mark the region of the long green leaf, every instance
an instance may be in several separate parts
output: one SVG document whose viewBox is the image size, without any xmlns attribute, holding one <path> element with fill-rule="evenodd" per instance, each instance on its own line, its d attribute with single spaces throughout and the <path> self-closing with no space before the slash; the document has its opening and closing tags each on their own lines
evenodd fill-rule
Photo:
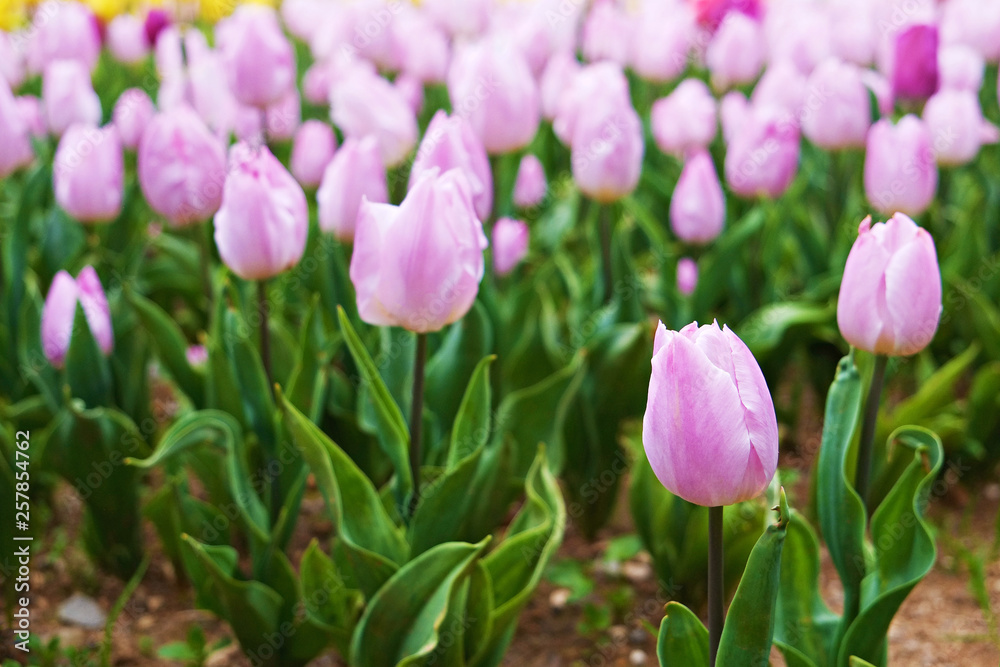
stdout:
<svg viewBox="0 0 1000 667">
<path fill-rule="evenodd" d="M 666 606 L 666 613 L 661 623 L 657 645 L 657 654 L 661 667 L 709 667 L 709 633 L 697 616 L 683 605 L 676 602 L 669 602 Z"/>
</svg>

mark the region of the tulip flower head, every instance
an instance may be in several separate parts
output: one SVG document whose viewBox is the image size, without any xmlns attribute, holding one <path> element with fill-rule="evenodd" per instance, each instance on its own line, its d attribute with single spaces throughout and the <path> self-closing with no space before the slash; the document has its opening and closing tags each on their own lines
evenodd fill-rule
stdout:
<svg viewBox="0 0 1000 667">
<path fill-rule="evenodd" d="M 0 178 L 4 178 L 17 169 L 30 163 L 34 157 L 34 154 L 30 139 L 30 129 L 22 114 L 14 97 L 5 81 L 0 78 Z"/>
<path fill-rule="evenodd" d="M 654 140 L 661 151 L 681 157 L 690 150 L 705 148 L 711 143 L 717 133 L 717 104 L 706 84 L 699 79 L 684 79 L 671 94 L 657 101 L 653 105 L 650 118 Z"/>
<path fill-rule="evenodd" d="M 419 146 L 410 174 L 410 185 L 414 185 L 423 173 L 435 168 L 442 174 L 454 168 L 464 169 L 473 191 L 473 199 L 478 217 L 482 220 L 490 216 L 493 203 L 493 182 L 491 168 L 486 150 L 468 122 L 461 116 L 454 115 L 449 117 L 444 110 L 439 110 L 432 119 Z"/>
<path fill-rule="evenodd" d="M 123 148 L 115 126 L 100 128 L 77 124 L 70 127 L 61 138 L 56 151 L 53 173 L 53 187 L 56 201 L 69 215 L 83 223 L 96 223 L 109 222 L 118 216 L 121 210 L 124 191 L 124 165 Z"/>
<path fill-rule="evenodd" d="M 124 146 L 129 149 L 136 149 L 146 128 L 155 115 L 155 109 L 152 101 L 146 93 L 141 88 L 130 88 L 123 92 L 119 97 L 113 109 L 113 122 L 118 131 Z"/>
<path fill-rule="evenodd" d="M 659 481 L 672 493 L 690 502 L 709 507 L 733 504 L 755 497 L 766 489 L 776 470 L 778 455 L 778 428 L 772 400 L 761 370 L 749 349 L 727 326 L 690 324 L 679 331 L 668 331 L 660 321 L 655 337 L 647 405 L 643 420 L 642 439 L 647 458 Z"/>
<path fill-rule="evenodd" d="M 513 195 L 513 202 L 517 207 L 526 208 L 538 205 L 544 200 L 547 192 L 547 182 L 543 166 L 540 160 L 533 154 L 526 154 L 522 159 L 516 177 Z"/>
<path fill-rule="evenodd" d="M 292 174 L 304 187 L 315 187 L 320 184 L 324 171 L 334 155 L 336 148 L 336 138 L 331 127 L 325 123 L 317 120 L 307 120 L 298 129 L 295 135 L 290 161 Z"/>
<path fill-rule="evenodd" d="M 40 326 L 43 352 L 52 365 L 58 368 L 63 366 L 71 343 L 77 304 L 82 306 L 88 326 L 101 351 L 107 356 L 113 349 L 113 331 L 108 303 L 97 273 L 91 266 L 85 266 L 75 279 L 65 271 L 59 271 L 54 277 L 44 304 Z"/>
<path fill-rule="evenodd" d="M 89 71 L 77 60 L 57 60 L 47 66 L 43 75 L 42 96 L 47 125 L 51 133 L 61 136 L 72 124 L 81 123 L 95 126 L 100 123 L 102 111 L 100 101 L 92 86 Z"/>
<path fill-rule="evenodd" d="M 895 126 L 886 117 L 874 123 L 868 133 L 864 169 L 864 184 L 867 197 L 876 210 L 887 215 L 897 211 L 916 216 L 930 205 L 937 188 L 938 174 L 931 134 L 925 122 L 914 115 L 905 115 Z"/>
<path fill-rule="evenodd" d="M 690 156 L 685 164 L 670 202 L 670 220 L 671 228 L 677 236 L 688 243 L 701 244 L 708 243 L 721 234 L 725 219 L 725 203 L 723 190 L 710 155 L 706 150 L 702 149 Z"/>
<path fill-rule="evenodd" d="M 677 286 L 680 293 L 685 296 L 690 296 L 696 288 L 699 274 L 698 265 L 694 259 L 687 257 L 683 257 L 678 261 L 676 274 Z"/>
<path fill-rule="evenodd" d="M 259 5 L 244 5 L 239 7 L 233 15 L 220 22 L 216 29 L 217 44 L 222 56 L 230 89 L 241 104 L 263 109 L 278 102 L 294 88 L 296 74 L 294 52 L 291 44 L 282 32 L 277 15 L 273 9 Z"/>
<path fill-rule="evenodd" d="M 934 242 L 929 233 L 904 214 L 896 213 L 887 222 L 871 225 L 870 215 L 860 224 L 858 237 L 848 255 L 838 300 L 837 319 L 841 334 L 854 347 L 877 354 L 908 357 L 930 344 L 938 325 L 942 308 L 942 289 L 940 272 Z"/>
<path fill-rule="evenodd" d="M 354 238 L 359 209 L 364 200 L 374 203 L 384 203 L 389 201 L 385 169 L 380 154 L 378 143 L 374 137 L 367 137 L 361 140 L 348 138 L 335 154 L 325 169 L 317 195 L 319 225 L 322 230 L 345 242 L 351 242 Z"/>
<path fill-rule="evenodd" d="M 937 91 L 939 84 L 939 72 L 938 55 L 939 33 L 936 25 L 913 25 L 899 33 L 895 39 L 892 63 L 892 81 L 893 95 L 897 98 L 925 100 Z"/>
<path fill-rule="evenodd" d="M 506 275 L 512 271 L 527 254 L 529 246 L 529 230 L 526 224 L 522 221 L 509 218 L 500 218 L 494 226 L 492 234 L 493 264 L 495 272 L 501 276 Z"/>
</svg>

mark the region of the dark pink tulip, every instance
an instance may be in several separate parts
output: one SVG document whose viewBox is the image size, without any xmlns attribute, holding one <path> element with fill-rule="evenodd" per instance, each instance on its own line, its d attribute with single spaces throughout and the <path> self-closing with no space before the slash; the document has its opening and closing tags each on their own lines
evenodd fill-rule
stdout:
<svg viewBox="0 0 1000 667">
<path fill-rule="evenodd" d="M 216 41 L 222 56 L 230 89 L 240 103 L 262 109 L 278 102 L 294 88 L 296 72 L 294 52 L 290 43 L 281 30 L 277 15 L 272 8 L 256 5 L 242 5 L 229 17 L 220 22 L 216 28 Z"/>
<path fill-rule="evenodd" d="M 687 0 L 693 5 L 697 21 L 701 24 L 713 30 L 717 28 L 731 12 L 738 12 L 754 18 L 759 18 L 762 12 L 760 0 Z"/>
<path fill-rule="evenodd" d="M 939 86 L 938 50 L 939 36 L 937 25 L 913 25 L 900 32 L 895 38 L 892 62 L 892 85 L 893 95 L 897 98 L 925 100 L 935 93 Z"/>
<path fill-rule="evenodd" d="M 306 187 L 317 187 L 321 182 L 325 169 L 333 157 L 336 147 L 336 138 L 331 127 L 325 123 L 317 120 L 307 120 L 299 127 L 295 137 L 290 161 L 291 171 L 300 184 Z"/>
<path fill-rule="evenodd" d="M 484 147 L 465 119 L 459 116 L 448 116 L 444 110 L 439 110 L 432 119 L 421 142 L 411 170 L 409 183 L 412 188 L 425 172 L 436 169 L 439 174 L 456 168 L 466 171 L 477 215 L 482 221 L 490 216 L 493 203 L 493 178 L 488 156 Z"/>
<path fill-rule="evenodd" d="M 101 351 L 107 356 L 113 349 L 114 337 L 108 302 L 96 271 L 89 265 L 82 269 L 75 280 L 65 271 L 58 271 L 51 284 L 43 308 L 40 328 L 43 353 L 52 365 L 58 368 L 63 366 L 71 343 L 77 306 L 82 306 L 87 324 Z"/>
<path fill-rule="evenodd" d="M 378 143 L 374 137 L 366 137 L 360 140 L 348 138 L 334 155 L 323 174 L 317 196 L 319 225 L 323 231 L 330 233 L 342 241 L 351 242 L 354 238 L 359 208 L 364 200 L 374 203 L 384 203 L 389 201 L 385 170 L 380 154 Z"/>
<path fill-rule="evenodd" d="M 144 24 L 144 28 L 147 40 L 150 45 L 156 46 L 160 35 L 171 23 L 170 16 L 165 10 L 154 8 L 148 11 Z"/>
<path fill-rule="evenodd" d="M 497 220 L 492 232 L 493 267 L 496 274 L 502 276 L 512 272 L 528 253 L 529 243 L 529 233 L 528 226 L 522 221 L 504 217 Z"/>
<path fill-rule="evenodd" d="M 690 155 L 686 161 L 670 202 L 670 225 L 675 234 L 685 242 L 695 244 L 707 244 L 721 234 L 725 219 L 725 202 L 723 190 L 710 155 L 702 148 Z"/>
<path fill-rule="evenodd" d="M 117 101 L 113 110 L 113 122 L 125 148 L 134 150 L 138 147 L 143 133 L 155 114 L 155 109 L 151 99 L 141 88 L 130 88 L 123 92 Z"/>
<path fill-rule="evenodd" d="M 56 202 L 71 216 L 81 222 L 90 223 L 109 222 L 119 215 L 122 204 L 124 185 L 124 169 L 123 148 L 116 129 L 112 126 L 99 129 L 90 125 L 74 124 L 64 133 L 59 142 L 55 155 L 53 174 L 53 186 Z"/>
</svg>

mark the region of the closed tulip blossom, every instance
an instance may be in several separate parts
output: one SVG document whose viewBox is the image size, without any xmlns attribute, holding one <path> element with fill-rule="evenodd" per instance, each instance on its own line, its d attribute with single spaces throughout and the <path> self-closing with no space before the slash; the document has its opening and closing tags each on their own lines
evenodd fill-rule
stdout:
<svg viewBox="0 0 1000 667">
<path fill-rule="evenodd" d="M 776 470 L 778 455 L 778 429 L 772 399 L 757 362 L 742 340 L 727 327 L 720 328 L 717 322 L 699 327 L 693 322 L 679 331 L 668 331 L 660 321 L 655 338 L 647 405 L 643 420 L 642 440 L 649 463 L 660 482 L 672 493 L 692 503 L 710 507 L 729 505 L 754 498 L 766 489 Z"/>
<path fill-rule="evenodd" d="M 930 98 L 924 107 L 923 118 L 932 137 L 936 137 L 933 146 L 938 164 L 952 166 L 966 164 L 975 158 L 983 144 L 996 143 L 1000 138 L 997 127 L 984 119 L 980 105 L 978 93 L 974 91 L 956 90 L 941 90 Z"/>
<path fill-rule="evenodd" d="M 595 0 L 584 22 L 582 33 L 582 52 L 585 59 L 590 62 L 608 60 L 623 66 L 628 63 L 632 42 L 633 24 L 626 12 L 613 0 Z"/>
<path fill-rule="evenodd" d="M 0 179 L 4 178 L 16 170 L 30 163 L 34 157 L 28 126 L 6 81 L 0 78 Z"/>
<path fill-rule="evenodd" d="M 931 342 L 938 325 L 942 308 L 942 284 L 934 242 L 929 233 L 904 214 L 896 213 L 886 222 L 872 225 L 870 216 L 861 223 L 858 236 L 847 259 L 837 305 L 837 322 L 842 335 L 854 347 L 879 355 L 906 356 L 917 353 Z"/>
<path fill-rule="evenodd" d="M 797 129 L 784 112 L 773 107 L 754 108 L 750 107 L 738 123 L 738 128 L 733 132 L 725 158 L 725 178 L 731 189 L 741 197 L 763 196 L 775 199 L 785 192 L 792 182 L 797 172 L 800 149 L 800 141 Z"/>
<path fill-rule="evenodd" d="M 868 130 L 871 124 L 871 104 L 868 90 L 856 66 L 830 59 L 821 64 L 810 76 L 807 87 L 808 91 L 824 91 L 823 96 L 808 100 L 802 116 L 802 127 L 804 135 L 816 145 L 826 149 L 836 149 L 864 146 Z"/>
<path fill-rule="evenodd" d="M 716 238 L 722 231 L 725 219 L 725 203 L 723 190 L 710 155 L 704 150 L 699 150 L 687 159 L 670 202 L 670 220 L 671 228 L 678 237 L 688 243 L 697 244 L 706 244 Z"/>
<path fill-rule="evenodd" d="M 695 290 L 697 285 L 699 272 L 697 264 L 692 258 L 684 257 L 678 261 L 676 275 L 678 291 L 685 296 L 690 296 Z"/>
<path fill-rule="evenodd" d="M 493 201 L 493 181 L 489 158 L 484 147 L 466 120 L 459 116 L 448 116 L 444 110 L 439 110 L 432 119 L 417 152 L 410 174 L 410 185 L 415 184 L 423 173 L 436 168 L 440 174 L 454 168 L 465 169 L 473 194 L 473 200 L 478 217 L 482 220 L 490 217 Z"/>
<path fill-rule="evenodd" d="M 880 213 L 888 214 L 898 211 L 911 215 L 916 215 L 924 211 L 930 204 L 936 192 L 938 175 L 931 135 L 925 122 L 913 115 L 905 115 L 895 126 L 887 119 L 882 119 L 874 123 L 868 134 L 864 170 L 864 181 L 867 198 Z"/>
<path fill-rule="evenodd" d="M 661 151 L 681 157 L 690 150 L 706 148 L 716 136 L 717 128 L 717 104 L 706 84 L 699 79 L 686 79 L 668 96 L 658 100 L 653 105 L 650 118 L 654 140 Z"/>
<path fill-rule="evenodd" d="M 417 181 L 400 206 L 364 201 L 359 212 L 350 269 L 350 277 L 357 293 L 358 311 L 361 319 L 371 324 L 383 326 L 399 326 L 418 333 L 434 332 L 463 317 L 475 300 L 484 271 L 483 251 L 488 243 L 474 209 L 471 189 L 464 171 L 455 169 L 441 175 L 428 171 Z"/>
<path fill-rule="evenodd" d="M 1000 4 L 978 0 L 950 0 L 941 6 L 941 16 L 940 21 L 942 42 L 946 44 L 962 44 L 976 51 L 983 59 L 993 62 L 1000 60 L 1000 40 L 996 39 L 1000 31 Z"/>
<path fill-rule="evenodd" d="M 49 64 L 58 60 L 76 60 L 89 75 L 96 65 L 101 51 L 101 39 L 94 16 L 86 6 L 78 2 L 72 1 L 49 0 L 38 7 L 34 14 L 34 23 L 28 32 L 27 57 L 28 69 L 35 73 L 42 73 Z"/>
<path fill-rule="evenodd" d="M 572 140 L 571 161 L 573 177 L 581 192 L 600 203 L 610 203 L 630 194 L 638 184 L 644 152 L 643 124 L 629 101 L 609 100 L 595 104 L 581 112 L 577 120 Z"/>
<path fill-rule="evenodd" d="M 621 67 L 611 62 L 602 62 L 584 67 L 573 76 L 569 84 L 561 94 L 553 121 L 553 129 L 558 138 L 566 145 L 572 147 L 579 119 L 585 115 L 603 112 L 599 110 L 615 107 L 623 107 L 631 104 L 628 81 Z"/>
<path fill-rule="evenodd" d="M 41 138 L 47 136 L 47 132 L 41 100 L 37 97 L 32 95 L 22 95 L 15 98 L 16 105 L 21 116 L 27 127 L 28 131 L 31 136 Z"/>
<path fill-rule="evenodd" d="M 553 121 L 559 110 L 563 94 L 572 84 L 573 79 L 583 68 L 572 52 L 558 52 L 551 57 L 543 70 L 539 85 L 541 116 L 547 120 Z"/>
<path fill-rule="evenodd" d="M 100 101 L 92 86 L 89 71 L 80 62 L 73 60 L 58 60 L 47 66 L 43 77 L 42 96 L 47 125 L 52 134 L 61 135 L 73 124 L 78 123 L 95 126 L 100 122 L 102 111 Z"/>
<path fill-rule="evenodd" d="M 280 100 L 266 109 L 265 116 L 267 134 L 266 137 L 268 141 L 285 141 L 292 140 L 302 121 L 301 106 L 301 100 L 298 90 L 294 88 Z"/>
<path fill-rule="evenodd" d="M 55 155 L 53 173 L 53 187 L 56 203 L 71 216 L 81 222 L 88 223 L 111 222 L 121 211 L 124 187 L 124 167 L 123 148 L 116 129 L 112 126 L 99 128 L 78 124 L 70 127 L 60 139 Z"/>
<path fill-rule="evenodd" d="M 317 196 L 319 225 L 322 230 L 345 242 L 353 242 L 359 209 L 364 200 L 374 203 L 385 203 L 389 201 L 385 169 L 380 154 L 378 144 L 373 136 L 361 140 L 347 139 L 333 157 L 323 174 Z"/>
<path fill-rule="evenodd" d="M 136 16 L 129 14 L 122 14 L 113 18 L 108 26 L 107 31 L 108 49 L 115 59 L 126 64 L 133 64 L 143 61 L 150 53 L 150 44 L 147 38 L 144 22 Z"/>
<path fill-rule="evenodd" d="M 240 142 L 230 150 L 228 174 L 225 181 L 221 205 L 214 218 L 216 243 L 222 261 L 237 275 L 245 280 L 264 280 L 286 271 L 298 263 L 305 249 L 308 230 L 308 205 L 302 188 L 266 146 L 253 147 Z"/>
<path fill-rule="evenodd" d="M 152 101 L 142 89 L 132 88 L 122 92 L 113 109 L 113 122 L 118 131 L 123 144 L 126 148 L 134 150 L 138 147 L 144 131 L 155 115 L 155 109 Z"/>
<path fill-rule="evenodd" d="M 107 356 L 112 351 L 114 339 L 109 307 L 104 291 L 96 272 L 91 266 L 85 266 L 75 279 L 65 271 L 59 271 L 53 279 L 43 307 L 40 330 L 43 353 L 54 367 L 60 368 L 64 365 L 74 331 L 74 322 L 78 303 L 83 309 L 86 322 L 101 351 Z"/>
<path fill-rule="evenodd" d="M 155 47 L 162 32 L 171 25 L 171 20 L 170 16 L 165 10 L 157 8 L 151 8 L 147 14 L 144 23 L 144 28 L 147 40 L 151 47 Z"/>
<path fill-rule="evenodd" d="M 345 137 L 360 139 L 370 135 L 376 137 L 385 167 L 392 167 L 401 164 L 417 143 L 418 129 L 414 112 L 405 98 L 390 82 L 373 72 L 363 68 L 354 68 L 344 78 L 334 84 L 330 97 L 332 121 L 343 131 Z"/>
<path fill-rule="evenodd" d="M 157 115 L 149 124 L 140 142 L 137 159 L 138 179 L 144 195 L 153 210 L 164 217 L 172 226 L 183 226 L 207 220 L 218 210 L 222 200 L 222 188 L 226 172 L 226 158 L 224 145 L 191 109 L 182 107 Z"/>
<path fill-rule="evenodd" d="M 0 81 L 6 81 L 10 88 L 15 89 L 22 84 L 26 76 L 26 69 L 24 55 L 21 49 L 16 46 L 7 32 L 0 30 Z"/>
<path fill-rule="evenodd" d="M 404 5 L 404 10 L 397 16 L 392 28 L 392 47 L 395 59 L 400 65 L 404 72 L 422 82 L 440 83 L 445 80 L 450 59 L 450 45 L 446 33 L 436 26 L 433 21 L 426 13 Z"/>
<path fill-rule="evenodd" d="M 657 82 L 670 81 L 681 75 L 689 62 L 688 55 L 696 34 L 693 13 L 688 3 L 674 0 L 660 3 L 643 3 L 640 14 L 636 17 L 633 38 L 631 44 L 630 64 L 633 70 L 646 80 Z"/>
<path fill-rule="evenodd" d="M 892 59 L 892 74 L 891 78 L 893 94 L 896 98 L 925 100 L 936 92 L 939 86 L 939 74 L 938 55 L 939 35 L 937 25 L 913 25 L 900 32 L 895 38 Z"/>
<path fill-rule="evenodd" d="M 534 154 L 526 154 L 521 160 L 514 185 L 513 202 L 518 208 L 528 208 L 540 204 L 545 198 L 547 191 L 547 183 L 543 164 Z"/>
<path fill-rule="evenodd" d="M 300 184 L 306 187 L 316 187 L 320 184 L 324 171 L 333 157 L 336 147 L 336 138 L 331 127 L 325 123 L 317 120 L 308 120 L 301 125 L 296 133 L 293 145 L 290 162 L 291 171 Z"/>
<path fill-rule="evenodd" d="M 239 7 L 233 15 L 220 22 L 216 29 L 217 44 L 222 56 L 230 89 L 240 103 L 260 109 L 264 109 L 278 102 L 294 88 L 296 73 L 294 53 L 292 46 L 282 31 L 277 15 L 273 9 L 258 5 L 244 5 Z"/>
<path fill-rule="evenodd" d="M 765 59 L 765 51 L 763 31 L 758 22 L 739 12 L 731 12 L 723 22 L 709 44 L 705 56 L 706 63 L 711 74 L 711 79 L 714 87 L 720 90 L 752 82 L 760 72 Z"/>
<path fill-rule="evenodd" d="M 985 62 L 979 54 L 971 48 L 960 45 L 950 45 L 940 49 L 938 59 L 941 90 L 965 90 L 977 92 L 981 89 L 984 78 Z"/>
<path fill-rule="evenodd" d="M 509 274 L 523 259 L 527 255 L 529 244 L 529 230 L 527 225 L 522 221 L 509 218 L 500 218 L 494 226 L 492 233 L 493 263 L 494 271 L 501 276 Z"/>
<path fill-rule="evenodd" d="M 807 95 L 812 98 L 811 102 L 815 105 L 817 96 L 825 95 L 826 91 L 807 90 L 807 77 L 789 61 L 781 61 L 770 64 L 755 86 L 751 98 L 751 104 L 757 107 L 770 106 L 780 110 L 792 117 L 797 118 L 801 116 Z"/>
</svg>

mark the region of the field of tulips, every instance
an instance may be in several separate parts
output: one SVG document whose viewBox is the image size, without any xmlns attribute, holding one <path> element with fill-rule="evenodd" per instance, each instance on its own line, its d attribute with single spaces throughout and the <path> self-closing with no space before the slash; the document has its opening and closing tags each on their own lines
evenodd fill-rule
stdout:
<svg viewBox="0 0 1000 667">
<path fill-rule="evenodd" d="M 10 665 L 402 666 L 615 665 L 854 667 L 897 665 L 996 665 L 1000 659 L 1000 314 L 1000 0 L 292 0 L 271 4 L 0 1 L 0 539 L 0 663 Z"/>
</svg>

